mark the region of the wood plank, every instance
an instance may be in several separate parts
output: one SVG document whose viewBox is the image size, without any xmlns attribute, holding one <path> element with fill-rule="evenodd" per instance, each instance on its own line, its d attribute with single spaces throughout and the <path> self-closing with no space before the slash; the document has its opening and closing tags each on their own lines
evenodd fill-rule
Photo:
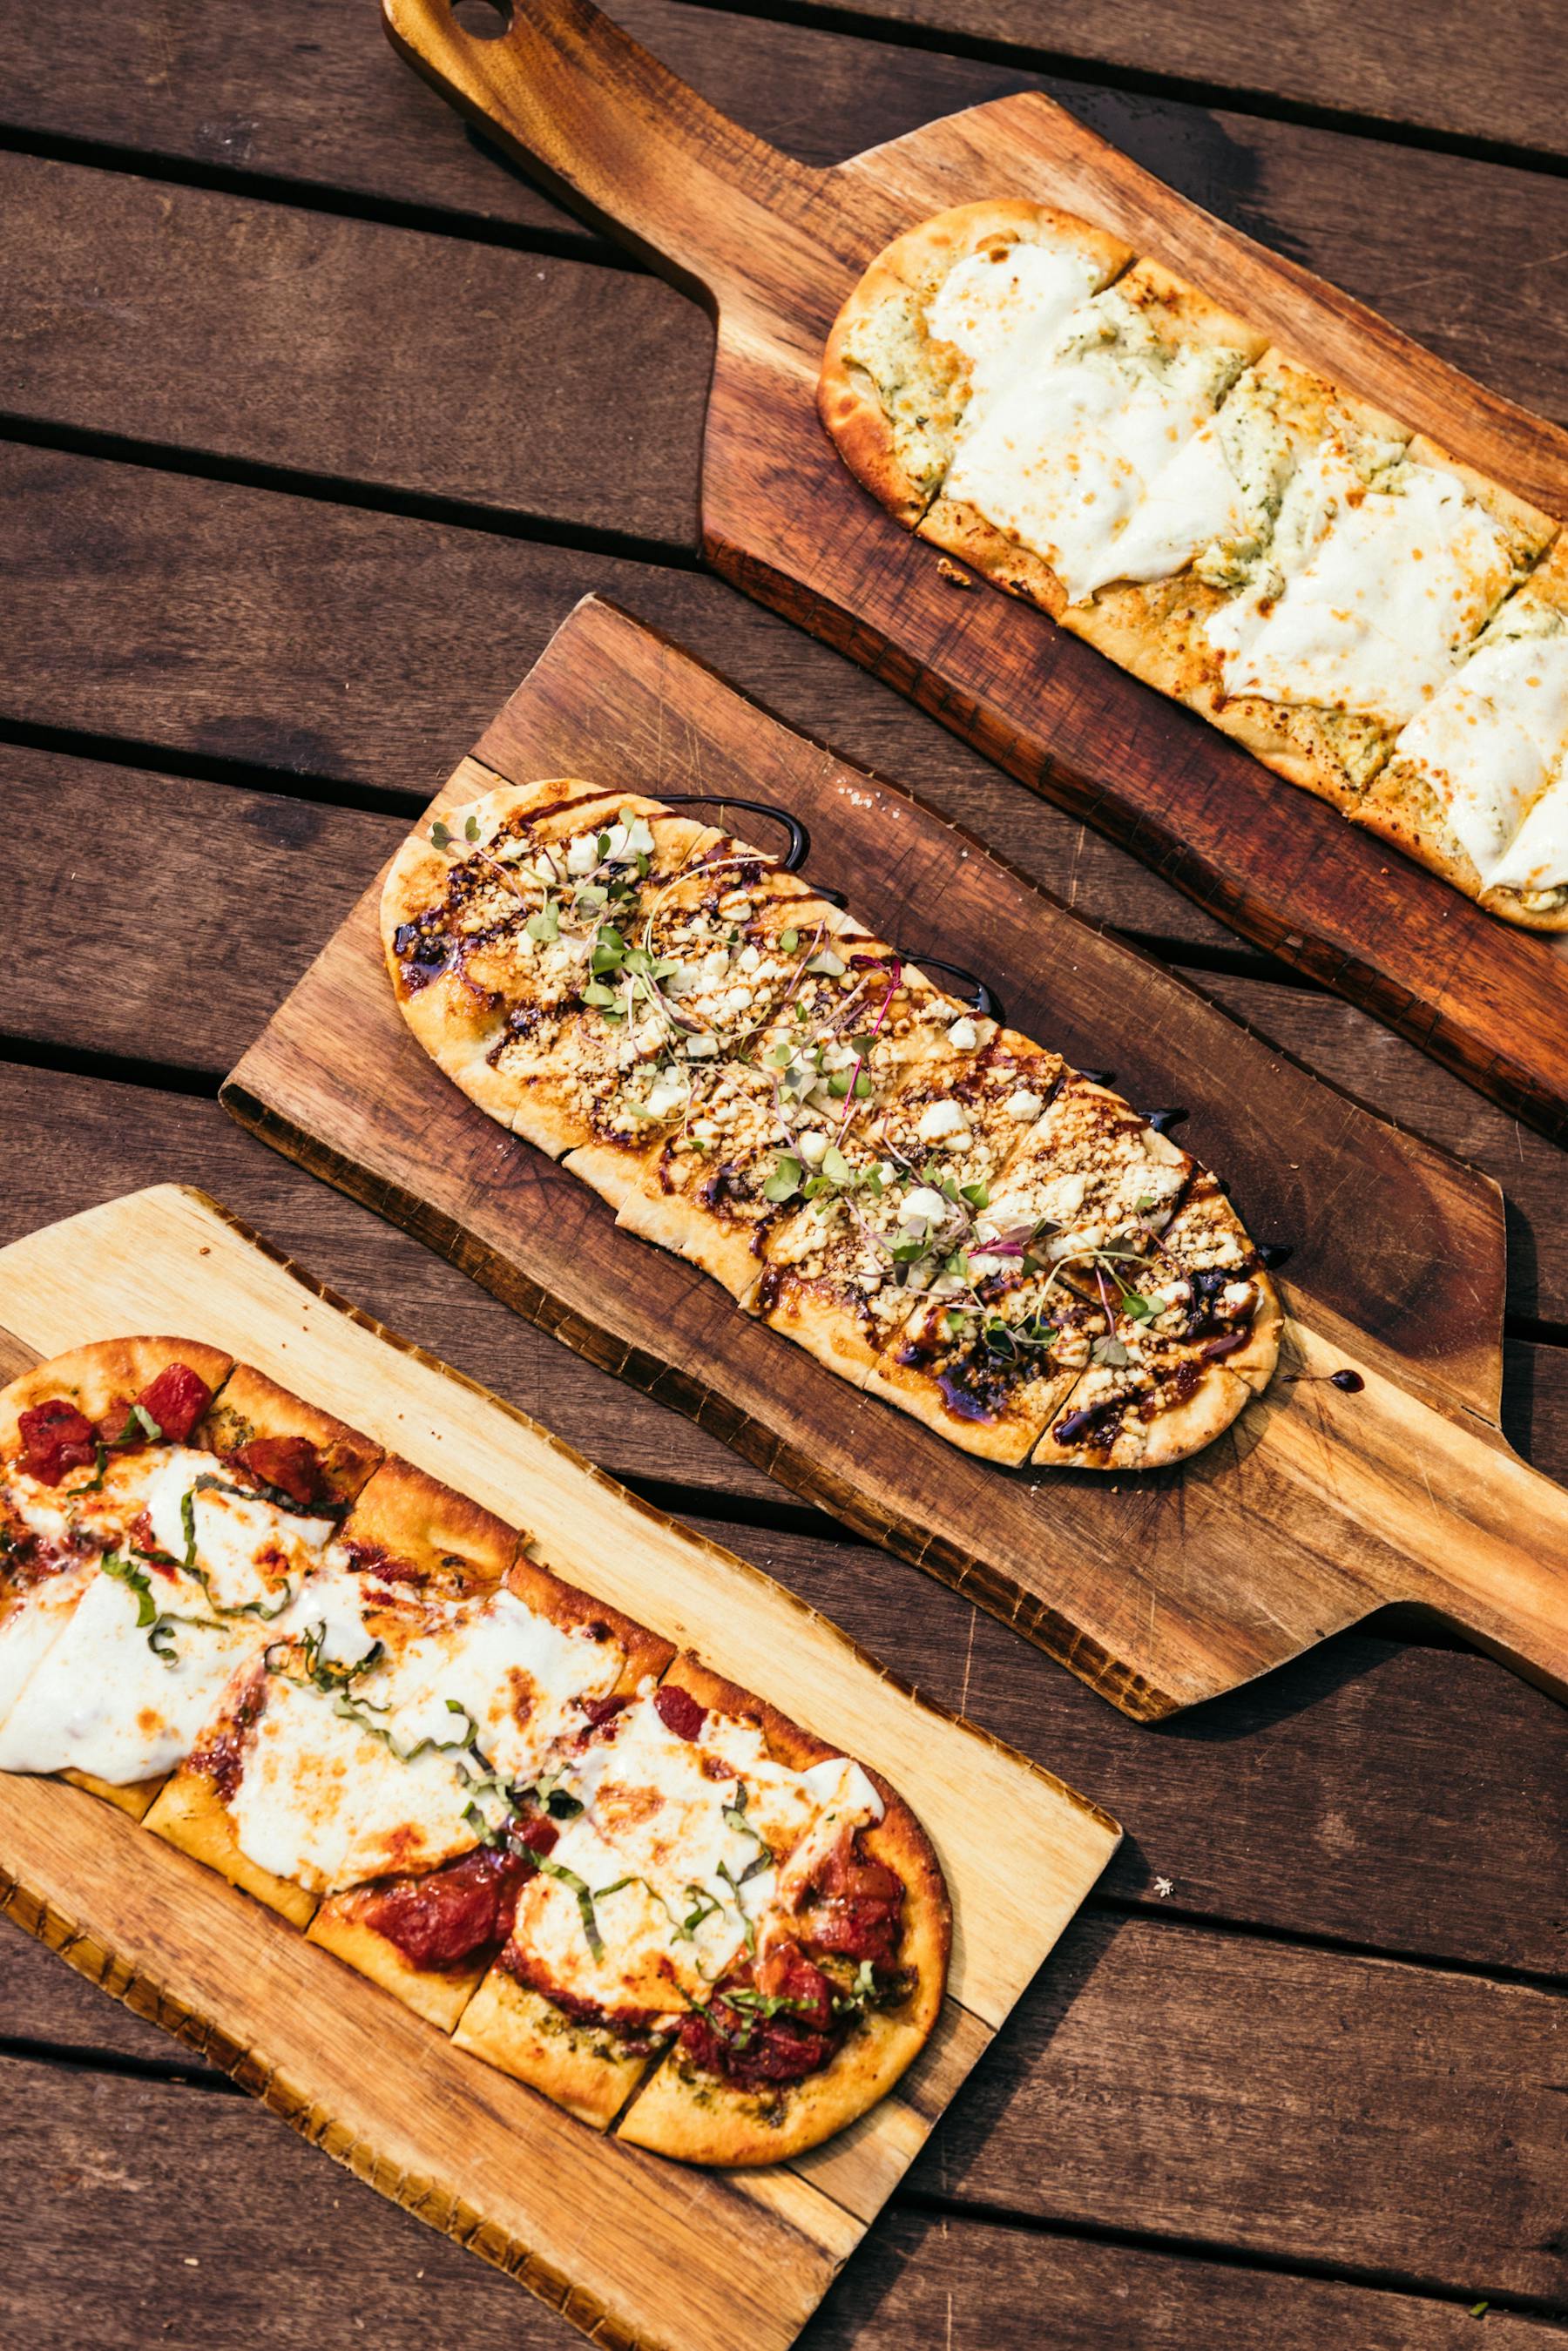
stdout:
<svg viewBox="0 0 1568 2351">
<path fill-rule="evenodd" d="M 1239 112 L 1029 74 L 1009 66 L 860 38 L 821 25 L 772 22 L 673 0 L 619 0 L 617 18 L 723 110 L 804 161 L 825 165 L 946 113 L 1026 88 L 1043 88 L 1129 154 L 1215 214 L 1312 266 L 1483 380 L 1552 416 L 1568 417 L 1568 365 L 1552 324 L 1568 301 L 1568 188 L 1539 173 Z M 105 0 L 80 0 L 70 76 L 63 75 L 52 26 L 36 11 L 14 27 L 0 113 L 11 124 L 210 167 L 443 210 L 466 220 L 602 251 L 592 235 L 473 139 L 372 40 L 354 0 L 275 0 L 265 18 L 207 9 L 159 17 Z M 1527 267 L 1499 271 L 1498 253 L 1528 256 Z"/>
<path fill-rule="evenodd" d="M 9 325 L 0 405 L 18 416 L 368 486 L 459 500 L 541 521 L 580 524 L 686 549 L 695 543 L 698 445 L 712 337 L 707 322 L 671 287 L 650 277 L 16 154 L 0 154 L 0 203 L 8 228 L 0 250 L 0 300 Z"/>
<path fill-rule="evenodd" d="M 1227 2245 L 1275 2259 L 1328 2264 L 1472 2296 L 1507 2291 L 1560 2309 L 1568 2299 L 1568 2247 L 1563 2236 L 1563 2097 L 1568 2087 L 1568 2003 L 1550 1992 L 1403 1965 L 1155 1924 L 1088 1916 L 1063 1940 L 1051 1970 L 988 2056 L 911 2176 L 914 2186 L 1050 2220 Z"/>
<path fill-rule="evenodd" d="M 10 547 L 4 718 L 29 726 L 92 732 L 195 756 L 240 760 L 408 795 L 410 810 L 425 801 L 581 593 L 611 594 L 680 640 L 794 724 L 868 767 L 897 774 L 1082 910 L 1133 930 L 1233 946 L 1232 935 L 1081 823 L 1042 805 L 946 733 L 716 580 L 408 517 L 34 449 L 0 445 L 0 499 Z"/>
<path fill-rule="evenodd" d="M 1023 0 L 834 0 L 831 17 L 861 16 L 883 26 L 1016 46 L 1027 55 L 1047 46 L 1053 57 L 1213 87 L 1262 102 L 1282 102 L 1563 155 L 1568 147 L 1552 79 L 1539 69 L 1558 28 L 1551 0 L 1524 0 L 1478 56 L 1472 18 L 1459 0 L 1437 0 L 1421 12 L 1419 39 L 1412 39 L 1410 20 L 1386 5 L 1367 9 L 1353 0 L 1322 0 L 1309 21 L 1282 38 L 1276 22 L 1224 0 L 1207 0 L 1175 21 L 1160 0 L 1132 0 L 1111 18 L 1091 0 L 1071 0 L 1052 8 L 1046 26 Z M 801 13 L 830 13 L 822 0 L 800 0 Z"/>
<path fill-rule="evenodd" d="M 292 2136 L 252 2105 L 150 2084 L 10 2063 L 0 2073 L 6 2114 L 30 2159 L 12 2172 L 6 2304 L 31 2351 L 144 2351 L 154 2339 L 172 2351 L 209 2351 L 215 2341 L 257 2351 L 309 2351 L 324 2338 L 320 2301 L 279 2288 L 303 2258 L 299 2215 L 308 2211 L 310 2255 L 351 2286 L 333 2300 L 345 2346 L 363 2337 L 389 2351 L 464 2345 L 467 2351 L 562 2351 L 574 2339 L 567 2325 L 501 2277 L 345 2176 L 328 2178 Z M 1032 2340 L 1046 2312 L 1055 2351 L 1126 2351 L 1129 2326 L 1163 2351 L 1209 2351 L 1218 2339 L 1269 2344 L 1273 2351 L 1320 2351 L 1326 2343 L 1396 2351 L 1472 2351 L 1477 2339 L 1464 2306 L 1064 2236 L 997 2228 L 954 2214 L 890 2213 L 843 2274 L 802 2342 L 819 2351 L 907 2351 L 912 2343 L 977 2351 Z M 1546 2351 L 1561 2338 L 1543 2322 L 1494 2309 L 1487 2313 L 1486 2351 Z"/>
<path fill-rule="evenodd" d="M 1211 2351 L 1223 2343 L 1260 2351 L 1480 2351 L 1469 2309 L 1477 2296 L 1444 2303 L 1399 2293 L 1205 2261 L 1199 2257 L 981 2224 L 957 2214 L 890 2214 L 830 2296 L 802 2343 L 813 2351 L 902 2351 L 941 2345 L 944 2351 L 998 2351 L 998 2346 L 1048 2345 L 1056 2351 Z M 1561 2333 L 1552 2323 L 1493 2307 L 1485 2310 L 1484 2351 L 1559 2351 Z"/>
<path fill-rule="evenodd" d="M 15 747 L 0 754 L 8 806 L 30 852 L 0 873 L 0 924 L 14 943 L 3 1024 L 16 1037 L 220 1074 L 237 1059 L 403 834 L 398 819 Z M 1314 991 L 1220 975 L 1198 975 L 1196 983 L 1243 1021 L 1383 1113 L 1431 1137 L 1498 1180 L 1510 1201 L 1510 1304 L 1516 1312 L 1568 1322 L 1568 1228 L 1559 1212 L 1562 1163 L 1557 1150 L 1343 1000 Z M 102 919 L 109 888 L 120 914 L 111 928 Z M 205 973 L 222 966 L 223 988 L 205 986 Z"/>
</svg>

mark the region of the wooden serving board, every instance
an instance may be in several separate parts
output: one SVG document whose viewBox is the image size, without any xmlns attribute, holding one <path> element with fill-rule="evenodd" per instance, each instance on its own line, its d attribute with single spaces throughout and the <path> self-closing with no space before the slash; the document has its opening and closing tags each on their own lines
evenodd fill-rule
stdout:
<svg viewBox="0 0 1568 2351">
<path fill-rule="evenodd" d="M 776 802 L 810 828 L 811 878 L 847 889 L 852 910 L 906 954 L 979 970 L 1016 1025 L 1083 1067 L 1107 1068 L 1133 1102 L 1190 1113 L 1181 1139 L 1229 1181 L 1253 1234 L 1293 1248 L 1285 1295 L 1293 1318 L 1280 1377 L 1228 1435 L 1181 1469 L 1139 1478 L 993 1468 L 848 1385 L 689 1266 L 623 1232 L 587 1186 L 488 1119 L 436 1068 L 404 1025 L 384 973 L 374 883 L 227 1081 L 222 1097 L 241 1123 L 423 1238 L 571 1347 L 713 1428 L 759 1467 L 995 1611 L 1134 1716 L 1152 1719 L 1246 1681 L 1392 1599 L 1423 1602 L 1550 1687 L 1568 1693 L 1568 1498 L 1514 1458 L 1497 1430 L 1503 1275 L 1501 1201 L 1492 1183 L 1375 1117 L 1254 1037 L 1186 985 L 1070 913 L 918 800 L 793 734 L 647 629 L 592 599 L 572 615 L 432 808 L 509 782 L 569 773 L 653 793 L 702 792 Z M 1352 1367 L 1364 1390 L 1342 1395 L 1324 1375 Z"/>
<path fill-rule="evenodd" d="M 1024 196 L 1072 209 L 1194 280 L 1300 357 L 1556 515 L 1568 517 L 1568 434 L 1499 399 L 1320 279 L 1222 225 L 1141 169 L 1041 95 L 1025 93 L 968 110 L 827 170 L 804 166 L 732 124 L 583 0 L 517 0 L 505 37 L 480 39 L 455 22 L 449 0 L 382 0 L 392 41 L 423 74 L 502 141 L 550 190 L 704 301 L 717 318 L 717 347 L 702 465 L 704 551 L 734 583 L 872 668 L 1023 781 L 1103 830 L 1243 935 L 1377 1015 L 1503 1105 L 1560 1139 L 1568 1136 L 1568 946 L 1511 929 L 1266 768 L 1187 711 L 1142 685 L 1030 607 L 982 585 L 962 593 L 942 571 L 937 551 L 905 534 L 842 467 L 814 413 L 814 386 L 828 328 L 865 264 L 892 237 L 936 211 L 980 197 Z"/>
<path fill-rule="evenodd" d="M 0 1379 L 78 1343 L 139 1331 L 199 1337 L 235 1353 L 533 1534 L 536 1557 L 647 1623 L 884 1772 L 909 1800 L 936 1844 L 954 1901 L 955 1935 L 948 1995 L 936 2034 L 893 2095 L 855 2126 L 796 2163 L 747 2173 L 695 2172 L 600 2135 L 474 2058 L 264 1908 L 101 1802 L 61 1782 L 0 1777 L 0 1907 L 117 1996 L 191 2043 L 382 2191 L 521 2279 L 601 2345 L 650 2351 L 785 2351 L 1111 1857 L 1121 1832 L 1105 1814 L 1008 1748 L 918 1698 L 819 1614 L 743 1561 L 628 1494 L 537 1423 L 325 1290 L 199 1191 L 161 1186 L 88 1212 L 0 1250 Z"/>
</svg>

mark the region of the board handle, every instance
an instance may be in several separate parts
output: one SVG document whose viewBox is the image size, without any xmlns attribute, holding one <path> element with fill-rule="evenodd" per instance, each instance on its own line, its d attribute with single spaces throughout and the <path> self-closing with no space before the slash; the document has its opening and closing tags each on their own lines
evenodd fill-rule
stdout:
<svg viewBox="0 0 1568 2351">
<path fill-rule="evenodd" d="M 1389 1603 L 1411 1604 L 1555 1697 L 1568 1703 L 1568 1493 L 1524 1462 L 1496 1432 L 1439 1411 L 1295 1323 L 1281 1372 L 1291 1400 L 1271 1413 L 1266 1441 L 1270 1451 L 1287 1458 L 1291 1484 L 1314 1489 L 1324 1508 L 1324 1529 L 1337 1517 L 1342 1531 L 1324 1544 Z"/>
<path fill-rule="evenodd" d="M 492 38 L 472 32 L 457 20 L 452 0 L 382 0 L 383 25 L 395 49 L 428 81 L 494 137 L 555 195 L 711 307 L 753 304 L 767 296 L 758 258 L 779 251 L 782 229 L 809 239 L 808 218 L 826 175 L 785 155 L 718 111 L 587 0 L 495 0 L 508 23 Z"/>
</svg>

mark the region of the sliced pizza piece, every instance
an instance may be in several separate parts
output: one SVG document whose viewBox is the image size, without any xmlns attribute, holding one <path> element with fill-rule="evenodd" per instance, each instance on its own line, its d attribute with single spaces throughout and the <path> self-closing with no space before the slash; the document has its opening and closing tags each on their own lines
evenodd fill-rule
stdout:
<svg viewBox="0 0 1568 2351">
<path fill-rule="evenodd" d="M 870 1141 L 913 1181 L 940 1189 L 951 1207 L 984 1212 L 991 1187 L 1069 1073 L 1063 1059 L 1016 1031 L 973 1015 L 949 1024 L 944 1050 L 922 1057 L 904 1074 L 896 1091 L 869 1122 Z"/>
<path fill-rule="evenodd" d="M 204 1434 L 214 1391 L 229 1376 L 232 1358 L 196 1342 L 139 1338 L 97 1343 L 35 1368 L 0 1396 L 0 1489 L 7 1537 L 0 1561 L 0 1769 L 61 1773 L 139 1818 L 221 1687 L 231 1658 L 257 1635 L 247 1616 L 288 1588 L 273 1572 L 269 1533 L 236 1534 L 214 1524 L 225 1512 L 205 1505 L 193 1523 L 182 1520 L 181 1496 L 216 1469 Z"/>
<path fill-rule="evenodd" d="M 1561 538 L 1524 584 L 1502 603 L 1466 658 L 1398 735 L 1388 763 L 1355 810 L 1356 819 L 1490 907 L 1527 927 L 1568 928 L 1568 541 Z"/>
<path fill-rule="evenodd" d="M 1054 1414 L 1065 1405 L 1105 1327 L 1103 1312 L 1028 1253 L 1021 1239 L 1004 1235 L 999 1245 L 968 1259 L 966 1266 L 938 1277 L 889 1338 L 864 1384 L 868 1393 L 898 1406 L 963 1450 L 1007 1467 L 1026 1460 Z"/>
<path fill-rule="evenodd" d="M 820 416 L 852 474 L 911 528 L 937 494 L 952 456 L 955 436 L 970 401 L 996 377 L 1017 371 L 1040 344 L 1048 345 L 1069 313 L 1128 265 L 1131 248 L 1075 216 L 1022 200 L 994 200 L 955 208 L 906 233 L 878 256 L 851 295 L 830 336 L 818 392 Z"/>
<path fill-rule="evenodd" d="M 1267 340 L 1184 281 L 1145 259 L 1070 313 L 1049 345 L 1030 347 L 1022 361 L 972 402 L 958 431 L 941 494 L 918 525 L 921 534 L 1058 617 L 1105 580 L 1112 549 L 1143 498 L 1216 412 L 1231 383 L 1264 350 Z"/>
<path fill-rule="evenodd" d="M 1220 695 L 1220 657 L 1207 632 L 1207 622 L 1259 575 L 1281 532 L 1280 561 L 1309 512 L 1299 496 L 1281 523 L 1287 491 L 1302 464 L 1315 455 L 1336 423 L 1351 429 L 1332 384 L 1270 350 L 1239 376 L 1217 408 L 1154 477 L 1082 585 L 1083 593 L 1061 612 L 1061 623 L 1145 682 L 1213 716 Z M 1408 438 L 1392 421 L 1361 409 L 1357 429 L 1388 461 Z"/>
<path fill-rule="evenodd" d="M 433 1059 L 491 1115 L 509 1125 L 520 1108 L 528 1081 L 549 1067 L 561 1023 L 579 1010 L 602 932 L 633 923 L 649 898 L 717 836 L 706 828 L 639 794 L 612 792 L 574 778 L 496 789 L 431 821 L 406 841 L 387 873 L 381 911 L 383 950 L 402 1015 Z M 545 1121 L 537 1140 L 547 1149 L 565 1148 Z"/>
<path fill-rule="evenodd" d="M 1387 758 L 1398 732 L 1435 697 L 1497 607 L 1544 549 L 1555 527 L 1549 518 L 1375 410 L 1337 397 L 1319 447 L 1299 464 L 1285 488 L 1272 534 L 1230 596 L 1202 624 L 1218 672 L 1189 696 L 1212 720 L 1290 778 L 1350 811 Z"/>
<path fill-rule="evenodd" d="M 362 1706 L 386 1708 L 377 1719 L 402 1749 L 416 1749 L 422 1737 L 445 1742 L 456 1719 L 473 1727 L 472 1750 L 519 1813 L 498 1825 L 471 1819 L 469 1850 L 429 1871 L 401 1870 L 326 1896 L 311 1922 L 309 1936 L 444 2029 L 454 2025 L 509 1928 L 515 1891 L 531 1867 L 530 1843 L 549 1822 L 549 1797 L 563 1752 L 589 1724 L 625 1701 L 669 1664 L 671 1646 L 526 1558 L 517 1531 L 401 1461 L 380 1473 L 345 1529 L 344 1546 L 373 1600 L 377 1585 L 443 1600 L 400 1656 L 361 1678 Z"/>
<path fill-rule="evenodd" d="M 569 1163 L 615 1204 L 621 1225 L 705 1268 L 739 1298 L 753 1289 L 761 1269 L 767 1233 L 819 1178 L 849 1123 L 857 1129 L 927 1058 L 943 1050 L 954 1026 L 979 1041 L 974 1020 L 884 944 L 839 915 L 835 925 L 785 931 L 797 968 L 789 987 L 727 1058 L 705 1064 L 685 1092 L 652 1092 L 650 1102 L 668 1124 L 642 1147 L 604 1137 Z"/>
<path fill-rule="evenodd" d="M 917 1822 L 886 1782 L 687 1654 L 677 1661 L 653 1705 L 644 1761 L 614 1760 L 622 1778 L 602 1782 L 592 1797 L 620 1850 L 638 1861 L 651 1881 L 719 1903 L 718 1919 L 741 1918 L 740 1943 L 727 1932 L 728 1959 L 692 1981 L 670 2053 L 634 2098 L 618 2126 L 619 2137 L 679 2160 L 734 2166 L 787 2161 L 845 2126 L 887 2094 L 928 2038 L 942 2008 L 951 1937 L 951 1911 L 937 1859 Z M 635 1792 L 641 1782 L 672 1792 L 666 1821 L 645 1822 Z M 724 1800 L 714 1821 L 714 1788 Z"/>
</svg>

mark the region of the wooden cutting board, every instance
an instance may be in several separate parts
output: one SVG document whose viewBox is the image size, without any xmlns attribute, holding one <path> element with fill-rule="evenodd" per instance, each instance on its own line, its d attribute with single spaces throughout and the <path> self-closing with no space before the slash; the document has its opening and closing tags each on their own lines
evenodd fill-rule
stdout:
<svg viewBox="0 0 1568 2351">
<path fill-rule="evenodd" d="M 734 583 L 865 664 L 1026 783 L 1106 831 L 1241 934 L 1375 1014 L 1502 1104 L 1559 1138 L 1568 1137 L 1568 946 L 1511 929 L 1269 771 L 1187 711 L 1143 686 L 1030 608 L 988 587 L 956 589 L 935 550 L 905 534 L 843 469 L 814 414 L 814 385 L 829 326 L 868 259 L 895 235 L 936 211 L 980 197 L 1023 195 L 1075 210 L 1203 286 L 1291 351 L 1558 516 L 1568 517 L 1568 435 L 1482 389 L 1333 288 L 1207 215 L 1037 93 L 1014 96 L 956 114 L 827 171 L 800 165 L 718 114 L 584 0 L 518 0 L 506 37 L 480 39 L 455 23 L 449 0 L 382 0 L 392 42 L 422 73 L 507 146 L 552 192 L 678 282 L 717 315 L 717 349 L 703 456 L 702 527 L 706 556 Z"/>
<path fill-rule="evenodd" d="M 1106 1815 L 1012 1750 L 921 1699 L 814 1611 L 746 1562 L 631 1496 L 535 1422 L 324 1290 L 199 1191 L 161 1186 L 55 1225 L 0 1251 L 0 1379 L 86 1341 L 143 1331 L 201 1338 L 233 1352 L 533 1534 L 535 1554 L 881 1769 L 906 1796 L 934 1839 L 954 1898 L 955 1933 L 948 1995 L 936 2034 L 894 2093 L 858 2124 L 799 2162 L 743 2174 L 690 2170 L 600 2135 L 476 2059 L 266 1909 L 99 1801 L 61 1782 L 0 1776 L 0 1907 L 126 2003 L 184 2039 L 379 2190 L 514 2274 L 612 2351 L 785 2351 L 1110 1859 L 1121 1832 Z"/>
<path fill-rule="evenodd" d="M 1276 1384 L 1227 1436 L 1181 1469 L 1138 1478 L 992 1468 L 846 1384 L 681 1261 L 619 1230 L 597 1195 L 485 1116 L 436 1069 L 402 1022 L 383 969 L 375 883 L 225 1083 L 222 1097 L 242 1124 L 421 1237 L 576 1350 L 711 1427 L 762 1468 L 1011 1622 L 1130 1713 L 1150 1719 L 1244 1682 L 1394 1598 L 1425 1603 L 1552 1687 L 1568 1693 L 1568 1498 L 1514 1458 L 1497 1430 L 1503 1276 L 1502 1207 L 1495 1186 L 1324 1085 L 1142 955 L 1087 925 L 909 794 L 840 762 L 770 718 L 652 632 L 591 599 L 571 616 L 432 809 L 509 781 L 572 773 L 654 793 L 710 793 L 781 806 L 810 829 L 811 878 L 847 889 L 853 910 L 907 955 L 978 970 L 1015 1024 L 1082 1066 L 1106 1070 L 1136 1105 L 1189 1113 L 1180 1138 L 1227 1178 L 1254 1235 L 1292 1248 L 1284 1293 L 1293 1319 Z M 1326 1375 L 1349 1368 L 1365 1386 L 1345 1395 Z"/>
</svg>

